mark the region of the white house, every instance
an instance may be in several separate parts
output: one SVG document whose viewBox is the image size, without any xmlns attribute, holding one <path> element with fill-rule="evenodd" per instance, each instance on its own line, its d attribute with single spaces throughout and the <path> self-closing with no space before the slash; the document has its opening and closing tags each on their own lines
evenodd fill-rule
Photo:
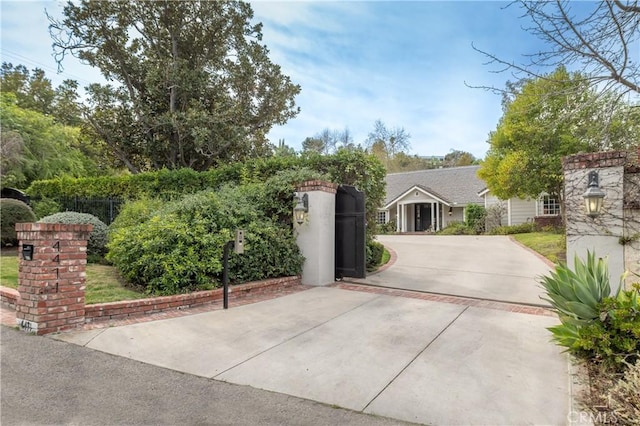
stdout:
<svg viewBox="0 0 640 426">
<path fill-rule="evenodd" d="M 396 222 L 396 232 L 439 231 L 452 221 L 464 221 L 466 207 L 472 204 L 481 205 L 487 208 L 498 203 L 503 203 L 505 210 L 501 225 L 515 225 L 531 221 L 540 216 L 557 216 L 560 211 L 559 203 L 546 195 L 537 200 L 513 198 L 509 200 L 499 200 L 486 189 L 486 184 L 477 176 L 478 166 L 466 166 L 464 167 L 430 169 L 410 172 L 387 174 L 386 179 L 386 189 L 387 193 L 384 205 L 378 212 L 378 223 Z"/>
</svg>

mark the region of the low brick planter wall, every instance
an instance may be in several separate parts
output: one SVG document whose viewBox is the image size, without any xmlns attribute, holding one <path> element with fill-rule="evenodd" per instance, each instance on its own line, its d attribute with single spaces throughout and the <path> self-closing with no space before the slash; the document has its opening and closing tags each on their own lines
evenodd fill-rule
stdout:
<svg viewBox="0 0 640 426">
<path fill-rule="evenodd" d="M 0 302 L 3 307 L 9 308 L 15 310 L 17 301 L 19 299 L 20 295 L 18 291 L 14 289 L 6 287 L 0 286 Z"/>
<path fill-rule="evenodd" d="M 177 295 L 156 297 L 128 301 L 94 304 L 85 306 L 85 323 L 101 320 L 120 319 L 130 317 L 148 315 L 170 310 L 182 309 L 209 304 L 223 300 L 223 288 L 213 290 L 209 290 Z M 268 293 L 292 286 L 300 285 L 300 277 L 293 276 L 253 282 L 230 286 L 229 293 L 231 299 L 238 299 L 251 295 Z"/>
<path fill-rule="evenodd" d="M 221 301 L 223 297 L 223 288 L 170 296 L 154 297 L 135 300 L 85 305 L 85 323 L 103 320 L 120 319 L 143 316 L 176 309 L 184 309 L 208 304 Z M 292 276 L 247 283 L 230 286 L 229 290 L 230 300 L 239 299 L 253 295 L 270 293 L 283 289 L 299 285 L 301 280 L 299 276 Z M 19 292 L 14 289 L 0 286 L 0 302 L 4 308 L 15 309 L 17 301 L 20 297 Z"/>
</svg>

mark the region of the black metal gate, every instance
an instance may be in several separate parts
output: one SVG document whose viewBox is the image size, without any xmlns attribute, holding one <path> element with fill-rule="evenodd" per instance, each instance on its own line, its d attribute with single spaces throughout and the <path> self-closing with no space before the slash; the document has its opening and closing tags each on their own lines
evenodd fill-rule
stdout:
<svg viewBox="0 0 640 426">
<path fill-rule="evenodd" d="M 365 236 L 366 227 L 365 206 L 365 194 L 352 186 L 342 185 L 338 187 L 336 196 L 335 233 L 335 276 L 337 280 L 345 277 L 366 278 L 366 259 Z"/>
</svg>

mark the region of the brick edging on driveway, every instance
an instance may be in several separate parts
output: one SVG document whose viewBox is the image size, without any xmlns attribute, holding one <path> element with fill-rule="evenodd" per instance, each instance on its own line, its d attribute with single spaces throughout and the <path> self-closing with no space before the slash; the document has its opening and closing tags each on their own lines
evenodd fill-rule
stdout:
<svg viewBox="0 0 640 426">
<path fill-rule="evenodd" d="M 549 308 L 513 303 L 462 297 L 462 296 L 447 295 L 399 289 L 373 286 L 370 285 L 346 282 L 338 282 L 328 286 L 345 290 L 357 291 L 400 297 L 404 297 L 445 303 L 449 303 L 470 306 L 479 308 L 499 310 L 511 312 L 542 316 L 549 316 L 554 317 L 557 315 Z"/>
</svg>

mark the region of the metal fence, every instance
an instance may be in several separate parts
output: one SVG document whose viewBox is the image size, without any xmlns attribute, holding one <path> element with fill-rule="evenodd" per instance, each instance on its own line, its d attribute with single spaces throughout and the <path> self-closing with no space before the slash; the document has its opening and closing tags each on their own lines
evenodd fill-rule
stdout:
<svg viewBox="0 0 640 426">
<path fill-rule="evenodd" d="M 95 198 L 73 197 L 71 198 L 58 198 L 54 199 L 60 204 L 62 211 L 71 211 L 91 214 L 97 217 L 106 224 L 110 225 L 118 214 L 122 205 L 124 200 L 117 198 Z"/>
</svg>

